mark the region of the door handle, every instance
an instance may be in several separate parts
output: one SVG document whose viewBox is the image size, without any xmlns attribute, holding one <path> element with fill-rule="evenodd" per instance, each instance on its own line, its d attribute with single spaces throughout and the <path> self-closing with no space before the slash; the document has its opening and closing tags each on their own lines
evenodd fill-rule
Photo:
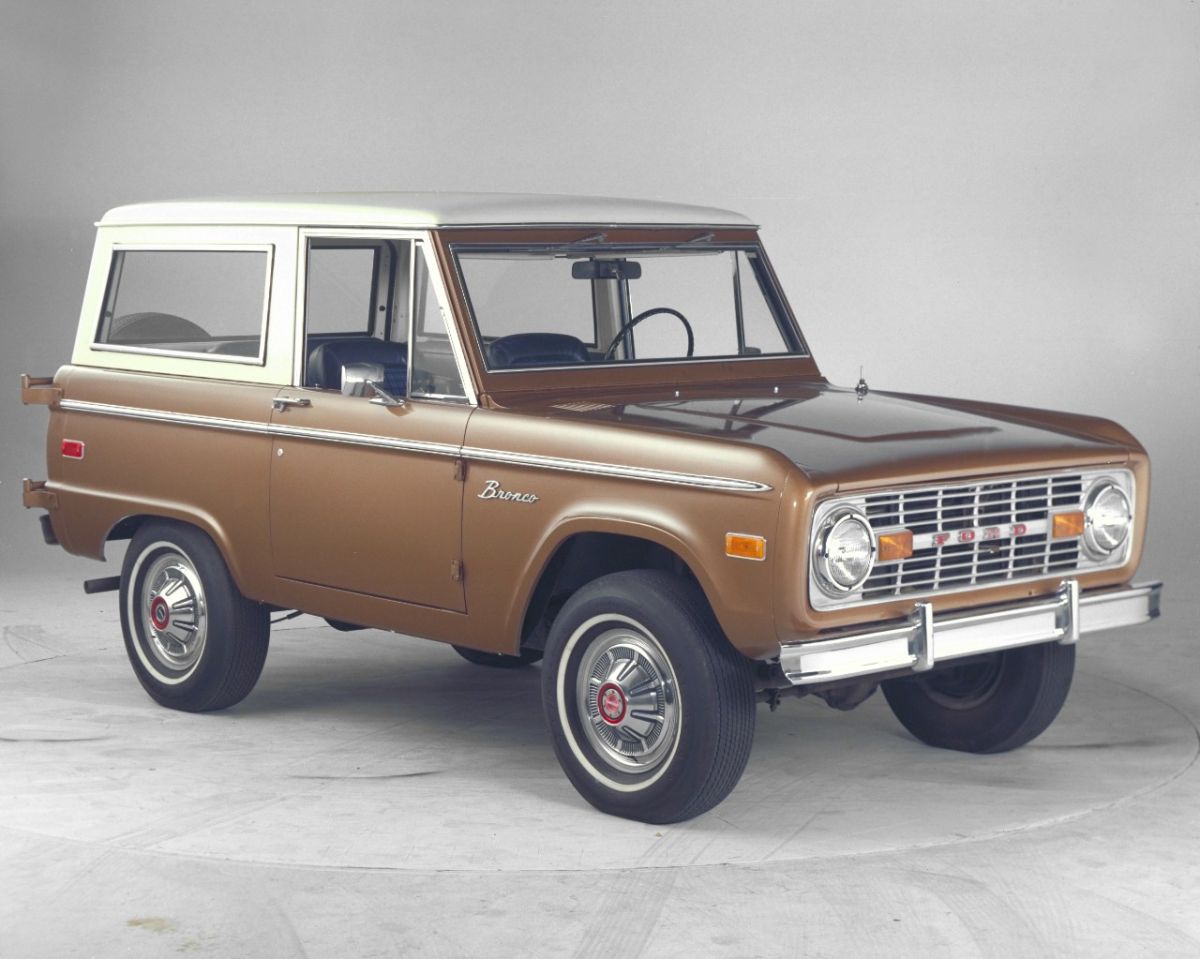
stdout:
<svg viewBox="0 0 1200 959">
<path fill-rule="evenodd" d="M 280 397 L 275 397 L 272 401 L 273 410 L 283 412 L 290 406 L 305 407 L 311 407 L 311 399 L 305 398 L 289 397 L 284 396 Z"/>
</svg>

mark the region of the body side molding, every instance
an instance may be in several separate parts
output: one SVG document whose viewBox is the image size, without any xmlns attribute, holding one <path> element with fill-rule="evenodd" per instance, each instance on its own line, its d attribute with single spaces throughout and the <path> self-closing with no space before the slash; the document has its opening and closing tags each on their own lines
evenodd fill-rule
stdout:
<svg viewBox="0 0 1200 959">
<path fill-rule="evenodd" d="M 728 492 L 762 493 L 772 491 L 771 485 L 749 480 L 629 466 L 624 465 L 403 439 L 374 435 L 173 412 L 64 398 L 59 405 L 63 410 L 204 428 L 381 448 L 552 470 L 620 478 Z"/>
</svg>

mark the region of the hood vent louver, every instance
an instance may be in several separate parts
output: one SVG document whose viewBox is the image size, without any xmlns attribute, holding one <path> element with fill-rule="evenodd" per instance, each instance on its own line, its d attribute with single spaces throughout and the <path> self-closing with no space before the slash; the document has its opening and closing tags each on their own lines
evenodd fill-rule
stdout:
<svg viewBox="0 0 1200 959">
<path fill-rule="evenodd" d="M 577 401 L 555 404 L 552 408 L 569 412 L 576 412 L 583 413 L 599 411 L 613 408 L 613 404 L 609 403 L 590 401 Z"/>
</svg>

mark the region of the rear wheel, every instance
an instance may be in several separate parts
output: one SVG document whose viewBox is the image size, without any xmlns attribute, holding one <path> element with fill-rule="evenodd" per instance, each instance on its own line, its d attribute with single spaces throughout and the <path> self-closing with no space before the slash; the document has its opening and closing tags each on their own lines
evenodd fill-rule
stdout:
<svg viewBox="0 0 1200 959">
<path fill-rule="evenodd" d="M 604 812 L 652 823 L 668 823 L 696 817 L 722 801 L 737 784 L 750 754 L 755 722 L 755 694 L 751 664 L 728 644 L 698 587 L 675 576 L 655 569 L 611 573 L 583 587 L 568 600 L 550 628 L 543 672 L 543 705 L 557 757 L 571 782 L 586 800 Z"/>
<path fill-rule="evenodd" d="M 127 653 L 137 677 L 150 696 L 163 706 L 188 711 L 212 711 L 233 705 L 249 694 L 261 673 L 269 643 L 269 621 L 267 608 L 240 595 L 217 548 L 204 533 L 187 525 L 156 521 L 140 528 L 131 541 L 123 565 L 120 596 L 121 619 Z"/>
<path fill-rule="evenodd" d="M 883 692 L 895 716 L 916 737 L 931 746 L 977 753 L 998 753 L 1018 748 L 1041 734 L 1058 715 L 1070 690 L 1075 660 L 1075 646 L 1049 643 L 1002 651 L 981 659 L 883 683 Z"/>
</svg>

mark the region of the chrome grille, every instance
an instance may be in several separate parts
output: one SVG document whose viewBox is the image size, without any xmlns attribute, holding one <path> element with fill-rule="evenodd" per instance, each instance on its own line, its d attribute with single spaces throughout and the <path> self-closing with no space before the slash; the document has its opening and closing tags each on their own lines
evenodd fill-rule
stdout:
<svg viewBox="0 0 1200 959">
<path fill-rule="evenodd" d="M 865 496 L 865 512 L 877 532 L 901 528 L 911 531 L 914 538 L 914 554 L 904 560 L 878 563 L 863 587 L 861 598 L 865 600 L 1039 576 L 1074 570 L 1080 563 L 1079 539 L 1053 540 L 1051 533 L 1051 513 L 1081 508 L 1084 484 L 1082 474 L 1074 473 L 892 491 Z"/>
</svg>

